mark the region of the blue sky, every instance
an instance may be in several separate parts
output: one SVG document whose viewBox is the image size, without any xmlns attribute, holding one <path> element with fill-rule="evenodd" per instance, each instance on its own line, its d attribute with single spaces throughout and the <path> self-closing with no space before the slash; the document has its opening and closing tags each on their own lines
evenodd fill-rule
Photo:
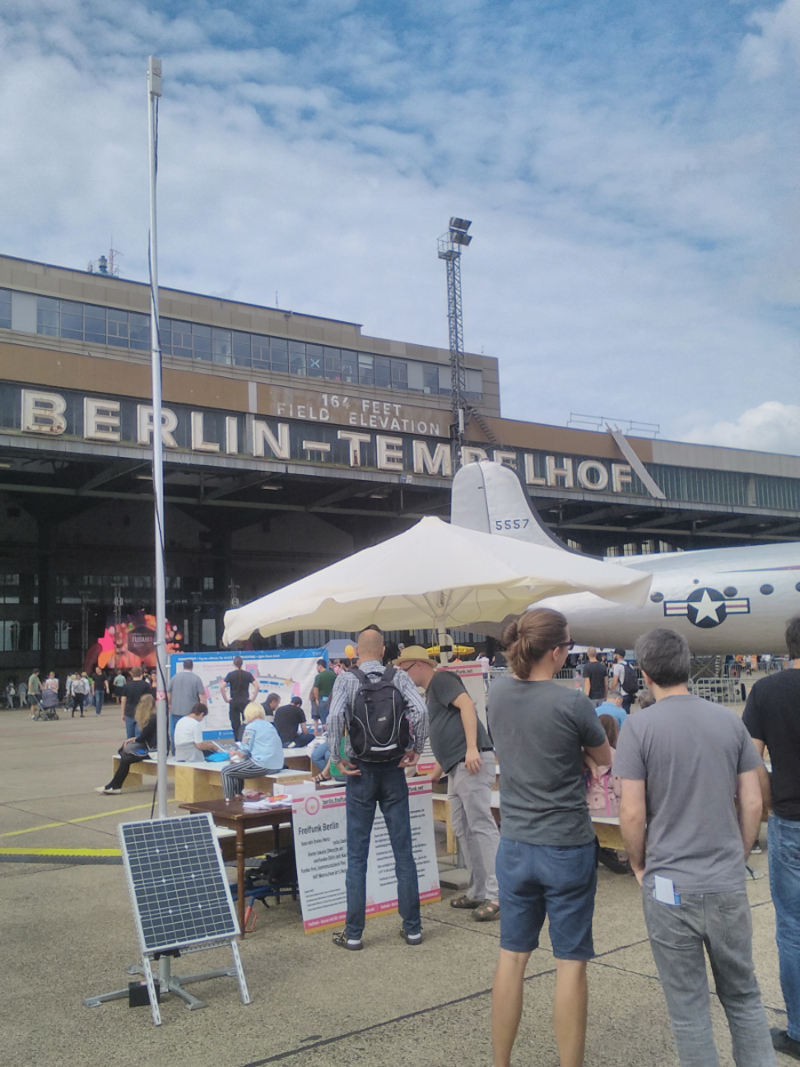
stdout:
<svg viewBox="0 0 800 1067">
<path fill-rule="evenodd" d="M 363 323 L 364 333 L 447 347 L 445 279 L 435 245 L 451 214 L 473 219 L 474 240 L 462 263 L 465 348 L 499 357 L 504 416 L 563 425 L 573 412 L 659 424 L 663 437 L 800 453 L 800 407 L 797 390 L 800 261 L 797 122 L 800 99 L 800 0 L 639 0 L 446 0 L 397 3 L 350 0 L 164 4 L 113 0 L 6 0 L 0 12 L 0 109 L 4 117 L 0 169 L 2 252 L 78 268 L 115 245 L 124 276 L 144 279 L 147 217 L 146 61 L 150 53 L 163 58 L 164 92 L 160 110 L 159 267 L 161 284 Z"/>
</svg>

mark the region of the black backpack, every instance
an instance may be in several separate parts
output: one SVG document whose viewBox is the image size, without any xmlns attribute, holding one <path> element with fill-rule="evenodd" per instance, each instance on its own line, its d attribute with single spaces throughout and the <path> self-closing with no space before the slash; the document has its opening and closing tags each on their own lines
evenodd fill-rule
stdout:
<svg viewBox="0 0 800 1067">
<path fill-rule="evenodd" d="M 637 673 L 632 666 L 624 661 L 624 674 L 621 683 L 622 691 L 626 694 L 632 696 L 638 692 L 639 685 Z"/>
<path fill-rule="evenodd" d="M 357 668 L 351 669 L 360 684 L 352 704 L 345 717 L 350 743 L 356 758 L 367 762 L 382 763 L 399 761 L 410 746 L 410 727 L 406 712 L 406 701 L 394 683 L 395 668 L 390 666 L 380 675 L 368 676 Z"/>
</svg>

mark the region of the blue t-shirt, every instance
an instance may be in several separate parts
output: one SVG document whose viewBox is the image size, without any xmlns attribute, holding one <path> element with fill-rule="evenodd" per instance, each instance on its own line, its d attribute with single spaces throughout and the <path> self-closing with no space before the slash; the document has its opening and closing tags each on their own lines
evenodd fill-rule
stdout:
<svg viewBox="0 0 800 1067">
<path fill-rule="evenodd" d="M 628 716 L 625 711 L 621 706 L 617 705 L 610 701 L 605 701 L 594 708 L 598 717 L 605 714 L 613 717 L 621 728 Z"/>
<path fill-rule="evenodd" d="M 268 770 L 277 770 L 282 769 L 284 764 L 282 743 L 279 735 L 273 724 L 263 719 L 255 719 L 245 726 L 242 740 L 239 744 L 239 748 L 246 752 L 254 761 Z"/>
</svg>

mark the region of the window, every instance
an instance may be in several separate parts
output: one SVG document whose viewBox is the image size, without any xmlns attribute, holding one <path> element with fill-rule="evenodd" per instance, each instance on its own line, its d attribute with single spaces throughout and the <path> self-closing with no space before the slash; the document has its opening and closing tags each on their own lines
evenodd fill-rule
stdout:
<svg viewBox="0 0 800 1067">
<path fill-rule="evenodd" d="M 232 343 L 233 363 L 238 366 L 251 367 L 251 335 L 240 331 L 234 331 L 232 335 Z"/>
<path fill-rule="evenodd" d="M 423 392 L 435 395 L 439 393 L 439 366 L 431 364 L 422 364 L 423 384 Z"/>
<path fill-rule="evenodd" d="M 391 359 L 391 384 L 392 388 L 406 390 L 408 389 L 408 364 L 401 360 Z"/>
<path fill-rule="evenodd" d="M 212 331 L 212 356 L 213 362 L 226 365 L 231 364 L 232 350 L 232 346 L 231 331 L 214 328 Z"/>
<path fill-rule="evenodd" d="M 270 369 L 270 338 L 258 335 L 253 335 L 252 340 L 252 364 L 255 369 Z"/>
<path fill-rule="evenodd" d="M 342 362 L 340 349 L 326 346 L 324 349 L 324 377 L 329 380 L 334 381 L 341 381 L 341 368 Z"/>
<path fill-rule="evenodd" d="M 283 373 L 288 373 L 289 367 L 289 344 L 285 339 L 272 337 L 270 344 L 271 362 L 272 370 Z"/>
<path fill-rule="evenodd" d="M 341 350 L 341 380 L 346 383 L 355 383 L 358 379 L 358 367 L 357 356 L 355 352 L 347 350 Z"/>
<path fill-rule="evenodd" d="M 374 378 L 374 384 L 379 387 L 386 388 L 391 388 L 391 382 L 390 361 L 388 357 L 378 356 L 374 356 L 373 360 Z"/>
<path fill-rule="evenodd" d="M 58 336 L 60 323 L 59 320 L 59 300 L 45 297 L 39 297 L 37 301 L 37 333 L 50 336 Z"/>
<path fill-rule="evenodd" d="M 0 288 L 0 328 L 11 329 L 11 290 Z"/>
<path fill-rule="evenodd" d="M 107 344 L 107 313 L 105 308 L 93 305 L 84 305 L 84 339 L 90 343 Z"/>
<path fill-rule="evenodd" d="M 71 339 L 84 340 L 83 305 L 79 303 L 63 300 L 61 304 L 61 311 L 60 336 Z"/>
<path fill-rule="evenodd" d="M 159 317 L 159 336 L 162 353 L 172 354 L 172 320 Z"/>
<path fill-rule="evenodd" d="M 128 326 L 128 313 L 117 309 L 109 308 L 107 314 L 108 344 L 128 348 L 129 329 Z"/>
<path fill-rule="evenodd" d="M 186 358 L 192 358 L 192 329 L 190 323 L 175 320 L 171 321 L 171 351 L 174 356 L 178 356 Z"/>
<path fill-rule="evenodd" d="M 374 368 L 372 355 L 364 353 L 358 353 L 358 380 L 360 384 L 370 385 L 374 384 Z"/>
<path fill-rule="evenodd" d="M 129 321 L 130 348 L 138 350 L 149 350 L 151 346 L 150 325 L 150 316 L 141 313 L 129 312 Z"/>
<path fill-rule="evenodd" d="M 415 361 L 408 361 L 405 365 L 408 379 L 407 388 L 411 391 L 423 392 L 425 390 L 424 371 L 424 365 Z"/>
<path fill-rule="evenodd" d="M 293 341 L 289 343 L 289 373 L 297 375 L 305 375 L 306 371 L 306 362 L 305 343 Z"/>
<path fill-rule="evenodd" d="M 306 344 L 307 375 L 313 377 L 323 377 L 323 350 L 322 346 L 311 344 Z"/>
<path fill-rule="evenodd" d="M 190 325 L 191 330 L 194 358 L 209 361 L 211 360 L 211 328 L 195 323 Z"/>
</svg>

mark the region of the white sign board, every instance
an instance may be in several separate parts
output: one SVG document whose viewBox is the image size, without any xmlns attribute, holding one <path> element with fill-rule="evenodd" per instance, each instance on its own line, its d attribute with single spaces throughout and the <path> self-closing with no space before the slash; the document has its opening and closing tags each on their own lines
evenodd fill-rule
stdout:
<svg viewBox="0 0 800 1067">
<path fill-rule="evenodd" d="M 293 797 L 293 833 L 302 915 L 306 932 L 313 932 L 343 923 L 346 916 L 345 870 L 347 865 L 345 787 L 320 791 L 311 796 Z M 413 851 L 417 869 L 420 902 L 427 903 L 441 899 L 432 815 L 431 784 L 429 779 L 421 778 L 408 781 Z M 366 917 L 397 910 L 397 890 L 392 849 L 383 817 L 378 809 L 374 821 L 367 868 Z"/>
</svg>

